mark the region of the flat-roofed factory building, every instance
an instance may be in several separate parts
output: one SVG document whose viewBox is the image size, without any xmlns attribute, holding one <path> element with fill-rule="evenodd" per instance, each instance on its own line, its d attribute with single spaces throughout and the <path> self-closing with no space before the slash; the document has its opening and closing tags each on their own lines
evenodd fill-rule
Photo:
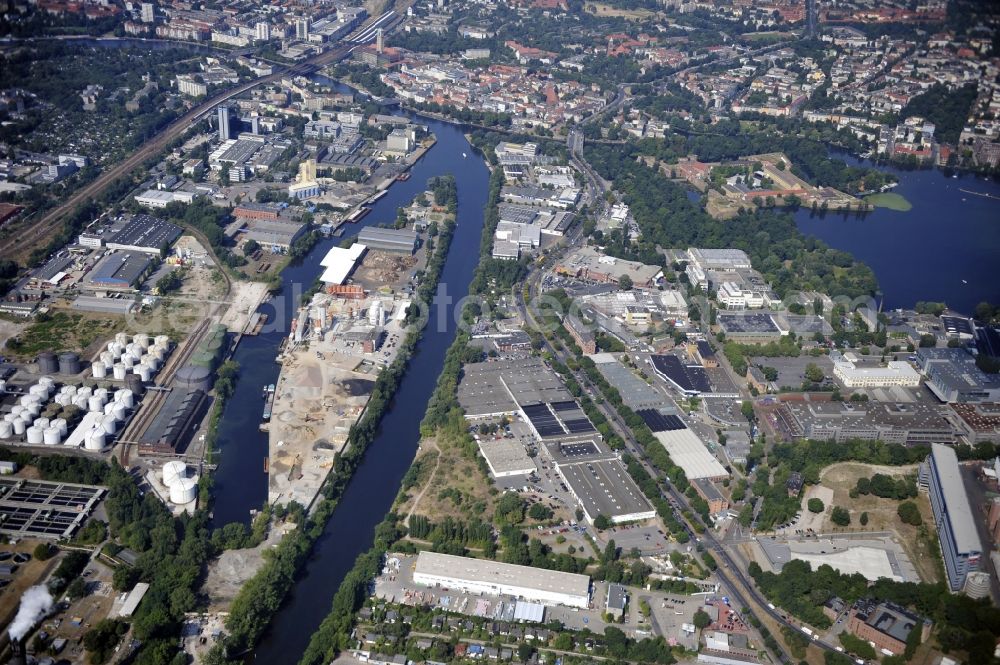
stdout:
<svg viewBox="0 0 1000 665">
<path fill-rule="evenodd" d="M 413 254 L 417 245 L 417 234 L 413 230 L 405 229 L 390 229 L 375 227 L 365 227 L 358 233 L 358 242 L 365 245 L 370 249 L 409 254 Z"/>
<path fill-rule="evenodd" d="M 107 247 L 111 249 L 132 251 L 158 255 L 173 244 L 181 235 L 181 228 L 170 222 L 145 214 L 139 214 L 131 217 L 106 243 Z"/>
<path fill-rule="evenodd" d="M 636 412 L 649 427 L 658 441 L 663 445 L 675 463 L 683 469 L 688 480 L 693 481 L 697 479 L 722 480 L 728 477 L 729 473 L 725 468 L 707 448 L 699 437 L 676 415 L 663 413 L 648 409 Z"/>
<path fill-rule="evenodd" d="M 422 551 L 418 556 L 413 576 L 414 583 L 432 587 L 437 586 L 474 593 L 509 596 L 535 602 L 582 608 L 587 608 L 590 600 L 590 576 L 472 558 Z"/>
</svg>

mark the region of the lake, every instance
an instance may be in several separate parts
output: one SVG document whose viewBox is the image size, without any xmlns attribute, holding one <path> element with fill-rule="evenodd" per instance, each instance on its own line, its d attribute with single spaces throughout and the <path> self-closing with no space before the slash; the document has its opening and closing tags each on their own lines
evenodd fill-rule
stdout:
<svg viewBox="0 0 1000 665">
<path fill-rule="evenodd" d="M 906 213 L 880 208 L 861 217 L 830 214 L 821 217 L 804 208 L 794 214 L 798 227 L 804 233 L 818 237 L 833 247 L 849 252 L 874 270 L 883 294 L 885 308 L 911 307 L 918 301 L 942 301 L 960 312 L 969 314 L 980 301 L 1000 302 L 1000 183 L 971 175 L 954 178 L 937 169 L 909 171 L 879 167 L 898 176 L 899 184 L 893 191 L 905 197 L 914 207 Z M 836 156 L 851 163 L 873 165 L 842 155 Z M 960 191 L 964 190 L 997 196 L 993 199 Z"/>
</svg>

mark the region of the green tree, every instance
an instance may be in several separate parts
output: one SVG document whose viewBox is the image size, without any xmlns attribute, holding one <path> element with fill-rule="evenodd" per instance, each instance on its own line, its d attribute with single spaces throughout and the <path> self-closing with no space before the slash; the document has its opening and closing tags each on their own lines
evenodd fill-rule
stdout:
<svg viewBox="0 0 1000 665">
<path fill-rule="evenodd" d="M 693 616 L 693 622 L 696 628 L 700 630 L 703 630 L 711 624 L 711 617 L 701 609 L 698 609 Z"/>
<path fill-rule="evenodd" d="M 867 525 L 869 521 L 869 516 L 867 512 L 862 512 L 859 519 L 859 523 L 863 526 Z"/>
<path fill-rule="evenodd" d="M 918 506 L 912 501 L 902 501 L 897 508 L 897 513 L 902 522 L 915 526 L 918 526 L 922 524 L 922 519 Z"/>
<path fill-rule="evenodd" d="M 835 506 L 831 513 L 831 521 L 839 526 L 845 527 L 849 525 L 851 521 L 849 510 L 839 506 Z"/>
<path fill-rule="evenodd" d="M 70 584 L 66 591 L 66 595 L 73 601 L 83 598 L 86 594 L 87 588 L 87 584 L 82 577 L 78 577 Z"/>
<path fill-rule="evenodd" d="M 823 512 L 825 508 L 824 504 L 822 500 L 814 497 L 809 499 L 807 503 L 808 510 L 813 513 L 818 514 Z"/>
<path fill-rule="evenodd" d="M 812 383 L 819 383 L 823 381 L 824 377 L 822 369 L 816 363 L 810 363 L 806 365 L 805 374 L 805 378 Z"/>
<path fill-rule="evenodd" d="M 601 531 L 608 529 L 612 526 L 612 522 L 605 514 L 600 514 L 594 519 L 593 524 L 595 528 Z"/>
<path fill-rule="evenodd" d="M 633 282 L 629 275 L 624 274 L 619 277 L 618 284 L 620 290 L 625 291 L 631 290 L 633 287 Z"/>
<path fill-rule="evenodd" d="M 40 543 L 33 549 L 33 555 L 36 560 L 45 561 L 51 558 L 53 554 L 52 548 L 49 543 Z"/>
</svg>

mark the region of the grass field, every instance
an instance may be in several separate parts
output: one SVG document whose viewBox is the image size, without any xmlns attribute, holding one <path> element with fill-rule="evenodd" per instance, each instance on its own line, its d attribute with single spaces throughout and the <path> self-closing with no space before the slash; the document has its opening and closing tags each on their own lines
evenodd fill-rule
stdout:
<svg viewBox="0 0 1000 665">
<path fill-rule="evenodd" d="M 487 521 L 493 513 L 493 498 L 496 493 L 489 478 L 484 477 L 478 465 L 463 448 L 461 443 L 446 435 L 440 435 L 435 441 L 436 445 L 422 443 L 417 458 L 419 465 L 416 485 L 410 488 L 401 502 L 395 509 L 398 514 L 405 515 L 412 509 L 415 514 L 423 515 L 433 522 L 449 516 L 463 522 L 475 517 Z M 433 484 L 428 485 L 433 472 Z M 414 504 L 419 495 L 419 501 L 414 509 Z"/>
<path fill-rule="evenodd" d="M 912 209 L 912 205 L 906 198 L 899 194 L 891 192 L 874 194 L 864 197 L 865 202 L 875 206 L 901 212 L 905 212 Z"/>
<path fill-rule="evenodd" d="M 923 525 L 916 527 L 902 523 L 897 514 L 899 501 L 868 495 L 852 499 L 849 495 L 850 490 L 856 486 L 858 478 L 872 476 L 876 473 L 898 476 L 916 473 L 916 467 L 884 467 L 848 462 L 826 467 L 821 476 L 821 484 L 833 490 L 834 496 L 831 505 L 847 507 L 851 514 L 851 523 L 847 530 L 856 531 L 895 531 L 915 568 L 924 581 L 933 582 L 939 580 L 940 572 L 931 508 L 926 494 L 920 494 L 913 500 L 920 509 Z M 864 528 L 858 523 L 862 512 L 868 512 L 869 522 Z M 823 531 L 830 532 L 836 528 L 827 515 Z"/>
</svg>

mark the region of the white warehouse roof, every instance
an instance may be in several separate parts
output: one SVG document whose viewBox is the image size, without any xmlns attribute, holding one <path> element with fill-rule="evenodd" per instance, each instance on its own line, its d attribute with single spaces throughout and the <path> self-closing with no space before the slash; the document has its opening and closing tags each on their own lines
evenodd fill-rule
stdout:
<svg viewBox="0 0 1000 665">
<path fill-rule="evenodd" d="M 725 468 L 708 450 L 697 435 L 688 428 L 675 430 L 658 432 L 653 434 L 666 449 L 674 463 L 682 468 L 688 480 L 703 478 L 721 478 L 729 475 Z"/>
<path fill-rule="evenodd" d="M 343 248 L 337 247 L 331 248 L 321 261 L 321 265 L 325 270 L 320 278 L 324 283 L 342 285 L 351 273 L 358 261 L 368 248 L 362 244 L 355 243 L 349 248 Z"/>
<path fill-rule="evenodd" d="M 557 603 L 585 608 L 589 602 L 590 577 L 586 575 L 547 570 L 531 567 L 431 552 L 421 551 L 418 556 L 413 577 L 415 582 L 428 585 L 438 584 L 500 595 L 512 595 L 535 601 Z"/>
</svg>

